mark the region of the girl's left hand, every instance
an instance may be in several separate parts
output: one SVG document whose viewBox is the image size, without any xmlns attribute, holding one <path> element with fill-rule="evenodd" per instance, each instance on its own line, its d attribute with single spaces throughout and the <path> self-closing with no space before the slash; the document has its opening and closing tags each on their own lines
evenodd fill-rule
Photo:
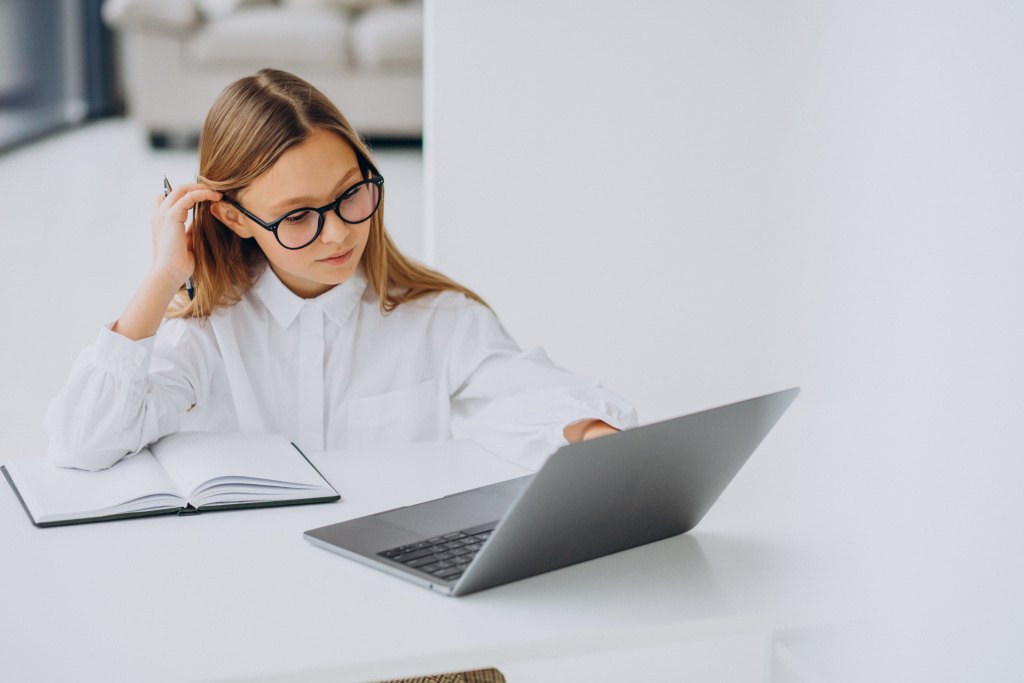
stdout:
<svg viewBox="0 0 1024 683">
<path fill-rule="evenodd" d="M 594 420 L 584 420 L 570 425 L 563 430 L 566 440 L 573 443 L 592 439 L 621 431 L 600 420 L 592 419 Z"/>
</svg>

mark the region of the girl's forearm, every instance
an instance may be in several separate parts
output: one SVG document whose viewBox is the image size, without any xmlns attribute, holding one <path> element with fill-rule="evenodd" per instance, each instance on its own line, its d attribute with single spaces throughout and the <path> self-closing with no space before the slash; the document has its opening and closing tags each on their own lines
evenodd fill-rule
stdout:
<svg viewBox="0 0 1024 683">
<path fill-rule="evenodd" d="M 135 295 L 112 329 L 123 336 L 136 341 L 155 335 L 172 300 L 182 286 L 182 282 L 175 282 L 175 278 L 152 269 L 146 276 Z"/>
</svg>

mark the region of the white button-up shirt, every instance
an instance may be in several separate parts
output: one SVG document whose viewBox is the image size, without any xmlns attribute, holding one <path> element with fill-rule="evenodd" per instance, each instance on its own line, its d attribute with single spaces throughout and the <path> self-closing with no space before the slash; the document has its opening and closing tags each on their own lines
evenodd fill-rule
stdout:
<svg viewBox="0 0 1024 683">
<path fill-rule="evenodd" d="M 205 323 L 194 319 L 166 319 L 154 337 L 136 342 L 103 327 L 96 342 L 78 357 L 66 386 L 52 402 L 46 416 L 50 458 L 59 465 L 95 470 L 104 468 L 169 433 L 184 430 L 283 434 L 305 450 L 348 449 L 375 444 L 451 439 L 453 425 L 489 450 L 534 469 L 565 441 L 562 429 L 576 420 L 598 418 L 620 429 L 637 425 L 634 408 L 617 395 L 554 365 L 540 348 L 520 349 L 490 310 L 456 292 L 445 291 L 400 306 L 383 316 L 378 297 L 360 269 L 347 281 L 314 299 L 304 300 L 287 289 L 270 268 L 265 268 L 252 288 L 233 306 L 218 309 Z"/>
</svg>

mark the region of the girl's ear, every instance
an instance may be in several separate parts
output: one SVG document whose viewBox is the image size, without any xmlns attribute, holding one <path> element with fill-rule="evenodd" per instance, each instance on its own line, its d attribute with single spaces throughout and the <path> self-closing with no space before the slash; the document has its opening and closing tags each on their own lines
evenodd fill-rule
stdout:
<svg viewBox="0 0 1024 683">
<path fill-rule="evenodd" d="M 237 209 L 229 203 L 225 201 L 211 202 L 210 209 L 214 216 L 222 223 L 242 238 L 248 238 L 253 237 L 249 223 Z"/>
</svg>

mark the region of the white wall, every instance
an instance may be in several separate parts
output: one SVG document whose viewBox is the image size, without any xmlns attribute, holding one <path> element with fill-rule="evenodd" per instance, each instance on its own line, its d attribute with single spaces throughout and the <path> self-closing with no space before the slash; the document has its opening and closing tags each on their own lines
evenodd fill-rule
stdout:
<svg viewBox="0 0 1024 683">
<path fill-rule="evenodd" d="M 1013 670 L 1009 634 L 1020 631 L 1024 603 L 1013 577 L 1024 573 L 1020 543 L 1024 381 L 1022 308 L 1024 236 L 1024 3 L 1008 1 L 729 2 L 570 2 L 566 0 L 428 0 L 425 156 L 428 242 L 435 264 L 486 297 L 523 344 L 542 343 L 555 360 L 635 400 L 643 422 L 796 384 L 806 389 L 795 410 L 818 433 L 811 452 L 830 465 L 816 479 L 795 468 L 793 486 L 773 504 L 792 504 L 794 518 L 817 516 L 834 524 L 837 549 L 854 530 L 869 544 L 864 566 L 886 584 L 863 589 L 907 601 L 936 670 L 948 675 Z M 980 653 L 963 672 L 956 657 Z M 754 462 L 754 476 L 766 476 L 772 465 Z"/>
<path fill-rule="evenodd" d="M 435 264 L 481 292 L 523 344 L 540 343 L 559 362 L 634 399 L 645 422 L 691 409 L 805 382 L 814 346 L 809 317 L 814 315 L 822 274 L 816 255 L 820 246 L 821 205 L 815 199 L 822 161 L 811 144 L 819 122 L 809 101 L 819 74 L 806 57 L 817 49 L 806 20 L 792 13 L 737 6 L 716 8 L 665 2 L 589 3 L 586 9 L 563 2 L 434 3 L 433 49 L 427 61 L 433 107 L 426 134 L 427 183 L 434 182 Z"/>
<path fill-rule="evenodd" d="M 439 267 L 481 290 L 524 343 L 542 342 L 558 360 L 634 396 L 649 420 L 688 405 L 801 382 L 812 392 L 822 371 L 883 341 L 911 351 L 902 334 L 929 331 L 967 298 L 989 299 L 1001 291 L 983 257 L 1002 259 L 1021 204 L 1009 191 L 1020 178 L 1021 59 L 1015 37 L 1022 21 L 1018 4 L 849 3 L 823 10 L 810 3 L 667 3 L 654 1 L 622 3 L 516 2 L 480 3 L 446 0 L 429 6 L 427 182 L 432 187 L 433 260 Z"/>
</svg>

